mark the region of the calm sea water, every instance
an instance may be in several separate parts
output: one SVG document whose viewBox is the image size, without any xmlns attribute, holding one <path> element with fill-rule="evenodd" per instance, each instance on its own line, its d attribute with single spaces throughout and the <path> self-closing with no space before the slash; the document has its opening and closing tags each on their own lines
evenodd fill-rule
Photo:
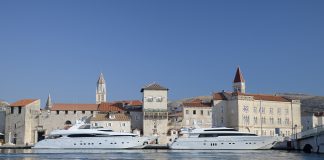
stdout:
<svg viewBox="0 0 324 160">
<path fill-rule="evenodd" d="M 269 159 L 282 160 L 286 160 L 290 159 L 295 160 L 324 160 L 324 154 L 308 154 L 300 152 L 294 152 L 271 150 L 248 150 L 250 151 L 242 150 L 218 150 L 214 151 L 194 150 L 129 150 L 106 150 L 90 149 L 86 150 L 74 149 L 55 150 L 41 149 L 36 150 L 30 149 L 25 150 L 21 149 L 7 149 L 5 150 L 0 150 L 0 159 L 8 159 L 27 160 L 42 159 L 40 160 L 51 159 L 69 159 L 74 160 L 79 159 L 83 160 L 84 159 L 151 159 L 164 160 L 171 159 L 175 160 L 182 159 L 188 160 L 189 159 L 213 159 L 236 160 L 264 160 Z"/>
</svg>

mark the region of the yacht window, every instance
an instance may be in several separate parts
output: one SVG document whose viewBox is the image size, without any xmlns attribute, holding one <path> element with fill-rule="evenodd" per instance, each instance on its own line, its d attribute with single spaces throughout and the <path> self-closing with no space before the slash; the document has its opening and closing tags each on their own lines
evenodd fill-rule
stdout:
<svg viewBox="0 0 324 160">
<path fill-rule="evenodd" d="M 210 134 L 201 134 L 197 137 L 211 137 L 226 136 L 258 136 L 254 134 L 244 133 L 212 133 Z"/>
<path fill-rule="evenodd" d="M 235 129 L 229 128 L 227 129 L 206 129 L 203 131 L 237 131 Z"/>
<path fill-rule="evenodd" d="M 86 124 L 88 125 L 83 125 L 78 128 L 80 129 L 90 129 L 90 125 Z"/>
<path fill-rule="evenodd" d="M 98 130 L 101 131 L 108 132 L 112 132 L 112 130 Z"/>
<path fill-rule="evenodd" d="M 67 136 L 68 137 L 99 137 L 108 136 L 110 135 L 102 134 L 72 134 Z"/>
</svg>

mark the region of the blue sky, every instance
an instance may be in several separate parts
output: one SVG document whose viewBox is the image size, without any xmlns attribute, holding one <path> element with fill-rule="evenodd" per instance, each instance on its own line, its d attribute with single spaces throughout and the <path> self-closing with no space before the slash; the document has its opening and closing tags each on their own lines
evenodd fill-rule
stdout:
<svg viewBox="0 0 324 160">
<path fill-rule="evenodd" d="M 324 95 L 324 1 L 319 0 L 305 1 L 292 0 L 254 1 L 250 0 L 246 1 L 192 1 L 188 0 L 156 1 L 110 1 L 106 0 L 98 1 L 61 0 L 49 1 L 29 1 L 1 0 L 0 5 L 0 99 L 12 102 L 24 98 L 41 98 L 43 106 L 49 91 L 54 102 L 77 103 L 95 103 L 95 87 L 99 75 L 102 71 L 108 85 L 108 100 L 141 99 L 140 89 L 146 84 L 156 82 L 170 89 L 169 96 L 171 100 L 203 95 L 209 95 L 213 92 L 224 90 L 232 90 L 232 83 L 237 65 L 241 67 L 249 93 L 270 93 L 285 92 L 304 93 L 316 95 Z"/>
</svg>

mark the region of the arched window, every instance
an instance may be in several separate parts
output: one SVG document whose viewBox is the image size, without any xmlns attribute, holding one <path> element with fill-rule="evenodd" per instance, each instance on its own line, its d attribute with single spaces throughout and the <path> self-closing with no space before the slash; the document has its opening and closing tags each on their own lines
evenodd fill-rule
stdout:
<svg viewBox="0 0 324 160">
<path fill-rule="evenodd" d="M 71 125 L 72 124 L 70 120 L 67 120 L 65 123 L 65 125 Z"/>
</svg>

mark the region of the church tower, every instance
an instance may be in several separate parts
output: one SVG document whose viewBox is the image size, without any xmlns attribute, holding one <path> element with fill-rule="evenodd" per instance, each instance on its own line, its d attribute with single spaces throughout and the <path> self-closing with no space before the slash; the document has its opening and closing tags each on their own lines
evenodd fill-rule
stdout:
<svg viewBox="0 0 324 160">
<path fill-rule="evenodd" d="M 238 92 L 245 93 L 245 81 L 241 72 L 240 68 L 238 66 L 233 83 L 233 90 L 234 92 Z"/>
<path fill-rule="evenodd" d="M 97 82 L 96 95 L 96 104 L 100 104 L 102 102 L 106 102 L 106 86 L 103 74 L 101 73 Z"/>
<path fill-rule="evenodd" d="M 48 110 L 50 110 L 52 107 L 52 102 L 50 94 L 49 93 L 48 97 L 45 108 Z"/>
</svg>

